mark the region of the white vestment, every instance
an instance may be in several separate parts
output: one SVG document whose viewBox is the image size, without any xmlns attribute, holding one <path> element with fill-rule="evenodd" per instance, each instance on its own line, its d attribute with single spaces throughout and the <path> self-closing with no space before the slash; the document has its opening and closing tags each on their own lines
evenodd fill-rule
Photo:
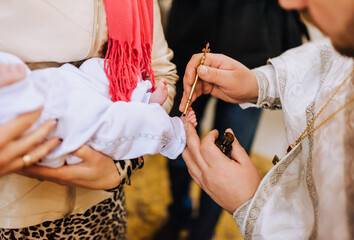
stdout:
<svg viewBox="0 0 354 240">
<path fill-rule="evenodd" d="M 120 101 L 113 103 L 108 93 L 109 82 L 103 69 L 104 59 L 98 58 L 91 58 L 83 63 L 79 69 L 70 64 L 65 64 L 59 68 L 50 68 L 31 71 L 27 70 L 27 77 L 19 82 L 0 88 L 0 125 L 5 123 L 22 113 L 28 112 L 44 107 L 39 120 L 32 126 L 32 130 L 48 119 L 58 119 L 58 124 L 55 130 L 48 137 L 57 136 L 63 139 L 63 142 L 43 159 L 40 164 L 51 167 L 59 167 L 65 163 L 72 164 L 78 163 L 82 160 L 70 154 L 84 144 L 88 144 L 92 148 L 118 160 L 131 159 L 148 154 L 152 155 L 159 153 L 171 159 L 175 159 L 184 149 L 186 142 L 186 138 L 182 120 L 178 117 L 169 117 L 165 110 L 157 103 L 149 104 L 151 85 L 150 81 L 139 81 L 137 88 L 133 91 L 130 102 Z M 17 57 L 6 53 L 0 53 L 0 63 L 22 63 Z"/>
<path fill-rule="evenodd" d="M 303 140 L 277 163 L 263 179 L 253 198 L 236 210 L 234 214 L 234 218 L 239 227 L 245 239 L 293 240 L 304 239 L 352 239 L 354 214 L 353 201 L 354 188 L 353 183 L 354 171 L 354 103 L 346 107 L 316 131 Z M 354 66 L 353 59 L 341 56 L 333 49 L 329 41 L 325 39 L 314 43 L 309 43 L 286 52 L 282 55 L 269 61 L 268 65 L 253 70 L 257 77 L 259 88 L 259 98 L 256 106 L 266 108 L 282 108 L 286 129 L 287 140 L 289 145 L 295 141 L 328 100 L 335 90 L 351 72 Z M 350 98 L 354 97 L 354 79 L 352 75 L 316 120 L 313 126 L 317 126 L 338 109 Z"/>
</svg>

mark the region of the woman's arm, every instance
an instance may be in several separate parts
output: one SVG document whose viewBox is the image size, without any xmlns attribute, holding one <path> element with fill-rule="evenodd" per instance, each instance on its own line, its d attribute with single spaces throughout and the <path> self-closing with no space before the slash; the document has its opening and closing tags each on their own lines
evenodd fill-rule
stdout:
<svg viewBox="0 0 354 240">
<path fill-rule="evenodd" d="M 169 49 L 163 32 L 163 28 L 162 28 L 160 11 L 157 0 L 154 0 L 154 33 L 152 51 L 152 67 L 154 72 L 156 83 L 161 79 L 165 79 L 167 81 L 167 85 L 169 96 L 163 106 L 165 110 L 169 113 L 172 107 L 174 98 L 176 93 L 176 89 L 175 85 L 178 79 L 176 67 L 171 61 L 173 57 L 173 53 L 171 49 Z"/>
<path fill-rule="evenodd" d="M 32 166 L 22 171 L 21 173 L 28 176 L 52 181 L 63 185 L 78 186 L 94 189 L 111 189 L 117 186 L 121 181 L 121 177 L 119 171 L 119 166 L 114 164 L 113 160 L 99 152 L 94 150 L 85 145 L 72 154 L 84 160 L 81 164 L 63 166 L 56 169 L 48 168 L 41 166 Z M 167 112 L 171 109 L 175 92 L 175 83 L 178 78 L 176 74 L 176 70 L 175 65 L 170 62 L 173 56 L 172 52 L 168 47 L 164 37 L 160 18 L 160 14 L 157 2 L 156 0 L 154 2 L 154 17 L 155 21 L 154 26 L 154 41 L 152 53 L 152 67 L 154 70 L 156 80 L 158 81 L 163 78 L 167 80 L 169 93 L 169 97 L 164 106 Z M 131 165 L 133 170 L 136 165 L 130 160 L 126 160 L 128 165 Z"/>
</svg>

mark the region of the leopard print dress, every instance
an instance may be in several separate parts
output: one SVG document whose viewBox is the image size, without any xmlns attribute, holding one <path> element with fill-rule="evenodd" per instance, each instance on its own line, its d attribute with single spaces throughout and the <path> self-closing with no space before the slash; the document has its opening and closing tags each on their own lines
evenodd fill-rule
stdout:
<svg viewBox="0 0 354 240">
<path fill-rule="evenodd" d="M 106 240 L 115 239 L 124 240 L 126 236 L 126 227 L 127 217 L 125 203 L 124 183 L 129 183 L 130 176 L 134 171 L 143 167 L 144 162 L 142 158 L 124 161 L 115 161 L 118 169 L 122 177 L 122 183 L 116 188 L 108 191 L 113 192 L 113 196 L 95 205 L 83 213 L 78 214 L 74 214 L 70 216 L 52 221 L 47 221 L 33 226 L 16 229 L 8 229 L 0 228 L 0 239 L 18 240 L 41 239 L 65 240 L 88 239 L 97 240 L 101 239 Z"/>
</svg>

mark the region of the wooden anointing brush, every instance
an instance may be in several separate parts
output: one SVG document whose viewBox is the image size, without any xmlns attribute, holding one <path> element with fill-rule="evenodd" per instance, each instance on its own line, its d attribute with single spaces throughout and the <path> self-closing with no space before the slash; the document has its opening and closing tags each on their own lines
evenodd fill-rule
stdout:
<svg viewBox="0 0 354 240">
<path fill-rule="evenodd" d="M 185 109 L 183 113 L 183 116 L 185 116 L 189 107 L 190 107 L 191 100 L 195 90 L 195 87 L 199 77 L 197 73 L 194 82 L 192 86 L 192 88 L 187 101 Z M 199 66 L 203 65 L 205 61 L 206 53 L 209 53 L 210 51 L 209 47 L 209 43 L 207 43 L 205 48 L 202 49 L 203 54 L 204 53 L 201 58 Z"/>
</svg>

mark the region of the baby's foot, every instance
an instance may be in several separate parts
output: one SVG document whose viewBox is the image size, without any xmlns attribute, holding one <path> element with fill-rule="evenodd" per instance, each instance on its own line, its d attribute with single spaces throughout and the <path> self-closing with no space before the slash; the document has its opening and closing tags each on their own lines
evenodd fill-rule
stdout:
<svg viewBox="0 0 354 240">
<path fill-rule="evenodd" d="M 160 80 L 155 91 L 151 94 L 149 103 L 157 103 L 161 105 L 162 106 L 164 102 L 165 102 L 168 96 L 167 82 L 165 79 L 161 79 L 163 80 Z"/>
<path fill-rule="evenodd" d="M 0 63 L 0 87 L 12 84 L 25 78 L 26 76 L 26 69 L 24 65 L 22 64 L 6 64 Z"/>
<path fill-rule="evenodd" d="M 182 115 L 180 118 L 183 122 L 183 123 L 190 122 L 195 127 L 197 126 L 197 122 L 196 115 L 193 109 L 191 108 L 189 108 L 185 116 Z"/>
</svg>

